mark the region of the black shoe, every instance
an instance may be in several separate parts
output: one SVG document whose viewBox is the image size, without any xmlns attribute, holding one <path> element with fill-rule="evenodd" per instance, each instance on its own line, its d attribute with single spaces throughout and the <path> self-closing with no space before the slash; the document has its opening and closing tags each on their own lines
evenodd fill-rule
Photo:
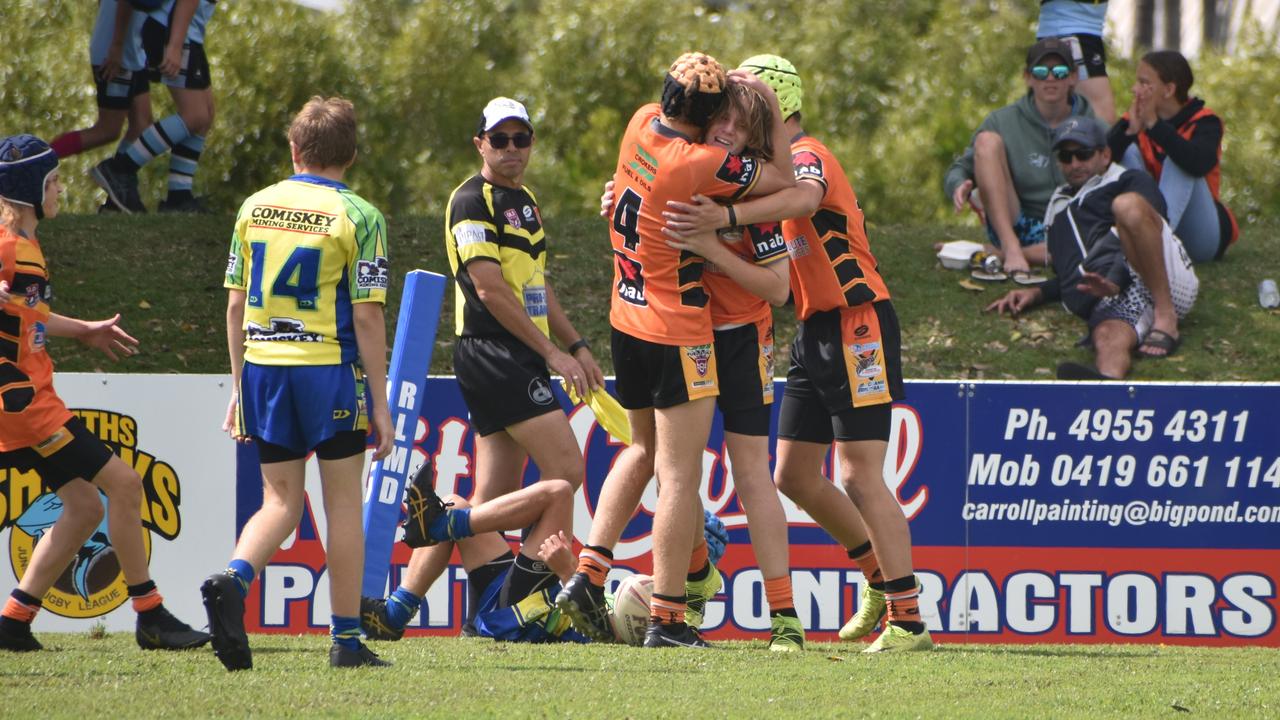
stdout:
<svg viewBox="0 0 1280 720">
<path fill-rule="evenodd" d="M 482 637 L 479 631 L 476 627 L 473 621 L 468 620 L 461 626 L 459 637 L 464 638 L 478 638 Z"/>
<path fill-rule="evenodd" d="M 388 661 L 380 659 L 379 656 L 361 642 L 356 649 L 350 649 L 336 642 L 331 646 L 329 662 L 330 667 L 341 668 L 346 668 L 367 666 L 376 667 L 385 667 L 393 664 Z"/>
<path fill-rule="evenodd" d="M 204 645 L 211 639 L 208 633 L 197 631 L 171 614 L 162 604 L 155 609 L 138 614 L 135 636 L 138 645 L 145 650 L 157 649 L 176 650 L 196 648 Z"/>
<path fill-rule="evenodd" d="M 113 214 L 121 212 L 110 200 L 106 200 L 102 205 L 98 207 L 97 212 L 99 214 Z"/>
<path fill-rule="evenodd" d="M 0 649 L 16 652 L 28 652 L 42 650 L 43 646 L 32 634 L 30 623 L 18 621 L 5 617 L 0 619 Z"/>
<path fill-rule="evenodd" d="M 697 632 L 684 623 L 666 625 L 652 622 L 647 629 L 644 644 L 645 648 L 665 647 L 708 648 L 712 647 Z"/>
<path fill-rule="evenodd" d="M 159 203 L 157 211 L 162 213 L 211 214 L 211 210 L 204 204 L 203 200 L 192 195 L 188 194 L 177 198 L 169 197 Z"/>
<path fill-rule="evenodd" d="M 1064 361 L 1058 365 L 1056 372 L 1057 379 L 1062 380 L 1089 381 L 1110 381 L 1116 379 L 1105 375 L 1093 367 L 1069 361 Z"/>
<path fill-rule="evenodd" d="M 603 587 L 592 584 L 585 573 L 575 573 L 565 584 L 556 598 L 556 605 L 559 610 L 569 616 L 573 625 L 577 630 L 595 641 L 606 642 L 613 642 L 615 638 L 609 622 Z"/>
<path fill-rule="evenodd" d="M 442 502 L 434 490 L 431 476 L 430 463 L 424 463 L 416 472 L 406 495 L 407 515 L 404 525 L 405 530 L 404 543 L 411 548 L 434 546 L 438 541 L 429 537 L 429 529 L 434 520 L 451 505 Z"/>
<path fill-rule="evenodd" d="M 138 181 L 136 173 L 127 173 L 116 170 L 110 158 L 101 162 L 90 170 L 90 175 L 94 182 L 106 191 L 109 201 L 125 214 L 146 213 L 146 209 L 140 198 L 138 191 Z"/>
<path fill-rule="evenodd" d="M 201 586 L 201 592 L 208 616 L 212 645 L 216 656 L 228 671 L 232 671 L 252 668 L 252 657 L 243 623 L 244 601 L 237 586 L 239 581 L 223 571 L 210 576 Z"/>
<path fill-rule="evenodd" d="M 398 641 L 404 636 L 405 627 L 396 628 L 390 620 L 387 614 L 387 600 L 380 598 L 374 598 L 362 597 L 360 603 L 360 619 L 361 629 L 369 640 Z"/>
</svg>

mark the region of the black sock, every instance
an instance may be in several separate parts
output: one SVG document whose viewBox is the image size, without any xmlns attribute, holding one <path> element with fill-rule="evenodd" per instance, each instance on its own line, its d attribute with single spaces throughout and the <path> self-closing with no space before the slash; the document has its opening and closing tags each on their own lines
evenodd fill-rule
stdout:
<svg viewBox="0 0 1280 720">
<path fill-rule="evenodd" d="M 513 605 L 552 584 L 556 579 L 554 574 L 541 560 L 527 556 L 522 553 L 516 555 L 499 597 L 499 605 L 504 607 Z"/>
<path fill-rule="evenodd" d="M 171 203 L 177 201 L 190 200 L 195 198 L 192 191 L 188 189 L 169 189 L 166 200 Z"/>
<path fill-rule="evenodd" d="M 697 582 L 705 579 L 709 576 L 711 569 L 710 562 L 704 564 L 702 568 L 692 573 L 687 573 L 687 580 L 691 582 Z"/>
<path fill-rule="evenodd" d="M 127 592 L 129 597 L 137 597 L 145 595 L 153 590 L 157 587 L 154 580 L 148 580 L 143 583 L 127 586 Z"/>
<path fill-rule="evenodd" d="M 863 556 L 868 552 L 872 550 L 872 545 L 869 540 L 855 548 L 847 550 L 847 555 L 851 560 L 855 560 L 858 558 Z"/>
<path fill-rule="evenodd" d="M 781 616 L 786 617 L 798 618 L 798 614 L 794 608 L 785 608 L 780 610 L 771 611 L 770 616 L 775 617 Z"/>
<path fill-rule="evenodd" d="M 11 596 L 17 601 L 29 606 L 42 607 L 42 599 L 31 595 L 17 588 L 16 588 L 11 592 Z"/>
</svg>

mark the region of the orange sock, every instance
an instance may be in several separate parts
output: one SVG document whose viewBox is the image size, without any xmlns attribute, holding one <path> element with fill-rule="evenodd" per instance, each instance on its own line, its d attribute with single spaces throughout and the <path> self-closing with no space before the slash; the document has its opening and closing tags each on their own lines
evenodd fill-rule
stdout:
<svg viewBox="0 0 1280 720">
<path fill-rule="evenodd" d="M 870 542 L 848 552 L 849 556 L 862 572 L 867 582 L 876 585 L 882 585 L 884 581 L 877 558 Z"/>
<path fill-rule="evenodd" d="M 675 624 L 685 622 L 685 616 L 687 605 L 685 596 L 676 597 L 664 596 L 653 593 L 650 606 L 651 613 L 650 622 L 665 624 Z"/>
<path fill-rule="evenodd" d="M 142 595 L 131 597 L 132 609 L 137 613 L 142 613 L 160 606 L 163 602 L 163 597 L 156 588 L 152 588 L 150 591 Z"/>
<path fill-rule="evenodd" d="M 586 574 L 591 584 L 603 587 L 612 564 L 612 554 L 604 548 L 593 546 L 585 546 L 580 553 L 577 572 Z"/>
<path fill-rule="evenodd" d="M 6 604 L 0 614 L 1 615 L 23 623 L 31 623 L 40 609 L 40 605 L 33 605 L 20 601 L 16 598 L 11 596 L 7 600 Z"/>
<path fill-rule="evenodd" d="M 709 561 L 708 547 L 705 538 L 700 538 L 698 543 L 693 549 L 688 567 L 687 573 L 691 575 L 698 573 L 708 565 Z"/>
<path fill-rule="evenodd" d="M 887 601 L 887 618 L 888 622 L 907 623 L 918 623 L 922 622 L 918 604 L 919 590 L 914 586 L 907 590 L 900 592 L 886 592 L 885 597 Z"/>
<path fill-rule="evenodd" d="M 767 603 L 771 612 L 776 612 L 789 609 L 794 609 L 793 593 L 791 580 L 789 574 L 780 577 L 763 580 Z"/>
</svg>

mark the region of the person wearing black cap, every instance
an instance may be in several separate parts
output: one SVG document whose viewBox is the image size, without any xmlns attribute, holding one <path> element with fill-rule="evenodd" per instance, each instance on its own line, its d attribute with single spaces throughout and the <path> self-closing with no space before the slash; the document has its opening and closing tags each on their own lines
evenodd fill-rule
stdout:
<svg viewBox="0 0 1280 720">
<path fill-rule="evenodd" d="M 1064 178 L 1051 156 L 1052 132 L 1069 118 L 1096 116 L 1087 100 L 1073 92 L 1076 79 L 1067 42 L 1048 37 L 1036 42 L 1027 53 L 1024 77 L 1029 91 L 1020 99 L 989 114 L 977 130 L 971 143 L 952 164 L 944 177 L 944 189 L 958 213 L 971 204 L 980 209 L 986 225 L 989 252 L 1002 256 L 1004 269 L 1017 281 L 1026 284 L 1031 266 L 1047 264 L 1043 218 L 1048 199 Z"/>
<path fill-rule="evenodd" d="M 1164 218 L 1165 203 L 1154 180 L 1147 173 L 1113 164 L 1104 126 L 1093 118 L 1077 118 L 1067 121 L 1055 136 L 1054 152 L 1067 182 L 1052 195 L 1047 213 L 1048 243 L 1056 276 L 1036 287 L 1013 290 L 986 308 L 990 311 L 1017 313 L 1046 301 L 1060 300 L 1064 307 L 1088 322 L 1089 339 L 1096 353 L 1096 369 L 1064 361 L 1058 368 L 1059 379 L 1122 379 L 1128 373 L 1134 348 L 1145 358 L 1169 357 L 1182 344 L 1177 322 L 1191 310 L 1200 285 L 1185 249 Z"/>
<path fill-rule="evenodd" d="M 143 490 L 140 476 L 68 409 L 53 387 L 53 364 L 46 350 L 47 336 L 74 338 L 112 358 L 134 355 L 138 342 L 117 325 L 121 316 L 90 322 L 53 313 L 50 307 L 52 294 L 47 266 L 35 232 L 40 220 L 57 216 L 62 189 L 57 170 L 58 158 L 48 144 L 28 133 L 0 139 L 0 467 L 39 473 L 38 487 L 49 487 L 62 507 L 56 521 L 40 536 L 19 582 L 0 611 L 0 649 L 22 652 L 43 649 L 30 630 L 44 597 L 102 523 L 104 510 L 100 491 L 109 499 L 105 512 L 107 530 L 137 616 L 136 642 L 144 649 L 180 649 L 197 647 L 209 641 L 209 634 L 196 631 L 169 613 L 149 572 L 140 511 Z"/>
</svg>

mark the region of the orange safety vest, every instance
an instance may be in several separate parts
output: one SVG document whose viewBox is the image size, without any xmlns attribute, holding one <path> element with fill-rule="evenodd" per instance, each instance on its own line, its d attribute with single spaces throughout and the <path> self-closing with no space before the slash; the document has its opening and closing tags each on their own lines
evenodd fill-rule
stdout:
<svg viewBox="0 0 1280 720">
<path fill-rule="evenodd" d="M 1239 235 L 1239 226 L 1233 214 L 1220 200 L 1221 164 L 1221 142 L 1217 149 L 1218 162 L 1204 177 L 1216 204 L 1227 214 L 1231 227 L 1230 243 L 1235 244 Z M 1138 134 L 1139 147 L 1146 167 L 1158 183 L 1162 171 L 1165 152 L 1145 131 Z M 1176 129 L 1178 134 L 1185 139 L 1189 140 L 1193 134 L 1197 123 L 1202 118 L 1215 116 L 1214 112 L 1206 106 L 1202 106 L 1200 110 L 1195 113 Z M 1225 123 L 1219 119 L 1223 124 L 1223 131 L 1225 136 Z M 1124 117 L 1128 118 L 1127 112 Z"/>
</svg>

